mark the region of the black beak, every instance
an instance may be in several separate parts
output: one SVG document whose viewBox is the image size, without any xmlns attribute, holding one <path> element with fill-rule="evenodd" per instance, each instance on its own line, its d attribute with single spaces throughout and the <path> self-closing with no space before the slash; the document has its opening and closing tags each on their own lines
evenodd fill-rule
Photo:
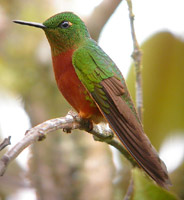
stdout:
<svg viewBox="0 0 184 200">
<path fill-rule="evenodd" d="M 16 23 L 24 25 L 33 26 L 38 28 L 42 28 L 43 29 L 47 27 L 42 24 L 41 23 L 29 22 L 18 20 L 13 20 L 14 23 Z"/>
</svg>

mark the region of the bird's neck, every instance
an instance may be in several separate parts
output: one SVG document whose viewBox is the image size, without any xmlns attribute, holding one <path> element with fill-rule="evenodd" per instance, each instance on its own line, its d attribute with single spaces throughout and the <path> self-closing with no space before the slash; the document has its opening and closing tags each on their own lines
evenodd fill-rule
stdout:
<svg viewBox="0 0 184 200">
<path fill-rule="evenodd" d="M 63 44 L 59 44 L 55 45 L 55 44 L 50 42 L 51 51 L 52 55 L 52 58 L 57 57 L 63 55 L 65 58 L 64 54 L 65 55 L 69 56 L 70 53 L 68 52 L 73 52 L 77 47 L 76 45 L 70 46 L 65 45 Z"/>
<path fill-rule="evenodd" d="M 74 35 L 76 37 L 67 38 L 69 37 L 65 34 L 63 34 L 63 35 L 58 32 L 54 32 L 53 34 L 52 30 L 45 32 L 51 48 L 52 56 L 56 56 L 69 51 L 72 49 L 74 50 L 78 48 L 82 45 L 88 41 L 89 37 L 86 37 L 88 36 L 82 38 L 78 36 Z"/>
</svg>

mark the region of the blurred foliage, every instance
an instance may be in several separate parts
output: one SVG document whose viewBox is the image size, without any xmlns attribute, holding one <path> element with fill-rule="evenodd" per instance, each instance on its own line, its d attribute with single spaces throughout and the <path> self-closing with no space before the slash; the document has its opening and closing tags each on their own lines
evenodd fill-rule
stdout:
<svg viewBox="0 0 184 200">
<path fill-rule="evenodd" d="M 111 152 L 105 144 L 94 142 L 91 137 L 87 134 L 75 131 L 72 135 L 64 135 L 59 131 L 48 136 L 45 141 L 36 143 L 32 148 L 32 154 L 29 163 L 29 172 L 27 176 L 31 182 L 31 186 L 24 182 L 25 172 L 15 163 L 10 165 L 5 175 L 0 181 L 0 199 L 5 199 L 19 189 L 22 188 L 32 187 L 36 189 L 38 199 L 50 200 L 65 199 L 69 200 L 78 199 L 82 200 L 85 199 L 92 200 L 96 199 L 117 200 L 121 199 L 126 192 L 130 177 L 130 165 L 123 159 L 124 169 L 120 172 L 116 172 L 113 165 Z M 14 19 L 18 19 L 42 22 L 53 13 L 53 1 L 29 0 L 25 1 L 21 0 L 12 0 L 10 1 L 1 1 L 0 8 L 0 90 L 5 89 L 13 94 L 21 96 L 33 126 L 43 121 L 54 117 L 63 116 L 71 109 L 57 89 L 51 65 L 51 58 L 48 45 L 43 32 L 33 28 L 16 25 L 11 22 Z M 145 130 L 151 139 L 153 143 L 158 149 L 165 137 L 169 134 L 178 130 L 183 131 L 183 95 L 182 91 L 183 81 L 183 62 L 182 58 L 183 50 L 183 43 L 177 38 L 168 33 L 163 33 L 153 37 L 142 46 L 144 54 L 143 59 L 143 67 L 144 113 L 144 124 Z M 179 196 L 183 197 L 182 185 L 184 185 L 183 174 L 183 167 L 172 174 L 174 186 L 172 191 L 176 191 Z M 133 66 L 127 81 L 133 97 L 134 95 L 134 83 Z M 135 184 L 140 183 L 141 188 L 146 186 L 143 177 L 136 172 L 134 175 Z M 136 184 L 135 199 L 140 195 L 140 188 Z M 66 0 L 61 0 L 60 3 L 65 7 Z M 72 4 L 72 0 L 68 1 Z M 150 185 L 151 188 L 155 187 Z"/>
<path fill-rule="evenodd" d="M 143 119 L 144 129 L 146 133 L 151 140 L 154 146 L 158 149 L 165 138 L 170 134 L 177 134 L 180 130 L 184 135 L 184 91 L 183 89 L 184 81 L 183 77 L 184 73 L 184 59 L 183 55 L 184 49 L 184 42 L 179 38 L 167 32 L 163 32 L 155 35 L 149 39 L 141 46 L 143 54 L 143 58 L 142 62 L 143 66 L 142 72 L 143 86 L 143 104 L 144 102 Z M 135 100 L 135 75 L 133 67 L 132 67 L 129 73 L 127 80 L 128 87 L 132 96 Z"/>
<path fill-rule="evenodd" d="M 0 5 L 1 12 L 0 13 L 2 22 L 0 28 L 0 89 L 5 90 L 21 97 L 24 103 L 25 108 L 29 116 L 33 126 L 48 119 L 65 115 L 71 108 L 59 92 L 55 83 L 51 60 L 50 48 L 43 32 L 34 28 L 18 26 L 11 21 L 15 19 L 22 19 L 41 22 L 50 16 L 54 9 L 52 0 L 42 1 L 29 0 L 25 3 L 23 0 L 13 1 L 3 1 Z M 113 192 L 112 182 L 113 166 L 111 158 L 111 154 L 107 146 L 93 141 L 91 136 L 77 131 L 70 135 L 64 135 L 59 132 L 51 135 L 44 141 L 36 143 L 32 148 L 29 163 L 29 173 L 25 174 L 24 170 L 17 171 L 13 164 L 10 166 L 5 175 L 0 181 L 0 185 L 5 186 L 7 190 L 5 192 L 4 187 L 0 187 L 0 199 L 5 199 L 16 191 L 27 186 L 24 180 L 27 176 L 32 184 L 28 186 L 35 188 L 38 199 L 50 200 L 65 199 L 69 200 L 78 199 L 112 199 Z M 11 171 L 13 171 L 20 183 L 11 181 L 13 178 Z M 60 3 L 64 6 L 67 1 L 63 0 Z M 21 173 L 24 179 L 18 177 Z M 10 177 L 8 182 L 4 179 Z M 98 188 L 101 188 L 98 193 Z"/>
<path fill-rule="evenodd" d="M 133 199 L 136 200 L 177 200 L 178 198 L 171 193 L 159 187 L 149 180 L 139 169 L 135 168 L 133 171 L 134 187 L 134 192 Z"/>
<path fill-rule="evenodd" d="M 142 62 L 143 66 L 142 70 L 143 86 L 143 102 L 144 106 L 143 119 L 144 130 L 150 139 L 152 143 L 158 151 L 163 141 L 168 137 L 173 137 L 178 134 L 184 134 L 184 89 L 183 91 L 184 81 L 183 77 L 184 73 L 184 59 L 183 55 L 184 49 L 184 42 L 179 38 L 175 36 L 168 32 L 163 32 L 154 35 L 143 44 L 141 48 L 143 52 L 143 58 Z M 174 178 L 172 179 L 179 171 L 177 170 L 171 174 L 171 180 L 174 186 L 170 189 L 176 192 L 182 198 L 184 198 L 183 194 L 184 184 L 184 179 L 182 178 L 184 174 L 182 169 L 180 172 L 181 180 L 179 185 Z M 132 96 L 135 102 L 135 79 L 134 66 L 132 66 L 128 76 L 127 81 L 128 87 Z"/>
</svg>

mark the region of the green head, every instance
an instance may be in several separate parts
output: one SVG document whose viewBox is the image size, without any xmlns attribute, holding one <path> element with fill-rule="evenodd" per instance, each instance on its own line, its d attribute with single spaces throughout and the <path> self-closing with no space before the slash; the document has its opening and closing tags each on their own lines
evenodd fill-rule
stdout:
<svg viewBox="0 0 184 200">
<path fill-rule="evenodd" d="M 84 42 L 87 40 L 85 39 L 90 37 L 86 27 L 84 23 L 79 17 L 74 14 L 70 12 L 64 12 L 55 15 L 46 20 L 43 24 L 31 22 L 26 22 L 17 20 L 13 21 L 20 24 L 32 26 L 43 29 L 44 30 L 48 40 L 50 44 L 53 55 L 56 55 L 62 52 L 66 51 L 70 49 L 74 49 L 76 48 Z"/>
</svg>

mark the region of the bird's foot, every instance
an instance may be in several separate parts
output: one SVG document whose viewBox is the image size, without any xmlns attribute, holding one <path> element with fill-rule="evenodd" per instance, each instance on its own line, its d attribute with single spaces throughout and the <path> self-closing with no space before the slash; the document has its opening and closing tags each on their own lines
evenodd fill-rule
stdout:
<svg viewBox="0 0 184 200">
<path fill-rule="evenodd" d="M 87 119 L 83 119 L 82 121 L 86 131 L 89 132 L 93 129 L 93 124 L 91 120 Z"/>
<path fill-rule="evenodd" d="M 93 128 L 93 122 L 91 120 L 84 118 L 82 118 L 79 114 L 77 117 L 76 115 L 76 120 L 80 122 L 81 127 L 79 128 L 82 130 L 86 130 L 84 131 L 90 132 Z"/>
</svg>

